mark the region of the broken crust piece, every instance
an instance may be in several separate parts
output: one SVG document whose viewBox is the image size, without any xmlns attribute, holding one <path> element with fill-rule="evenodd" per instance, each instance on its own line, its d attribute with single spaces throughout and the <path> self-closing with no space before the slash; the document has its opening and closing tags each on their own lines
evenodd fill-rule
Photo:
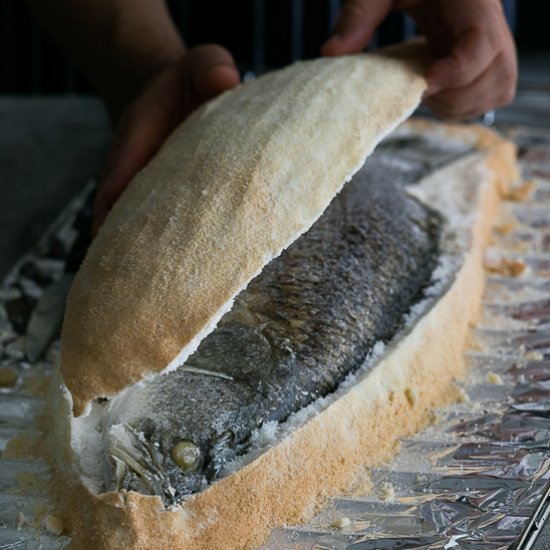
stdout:
<svg viewBox="0 0 550 550">
<path fill-rule="evenodd" d="M 377 465 L 391 457 L 398 439 L 416 431 L 429 421 L 431 408 L 453 401 L 454 380 L 464 374 L 465 366 L 463 355 L 469 325 L 477 319 L 484 282 L 483 255 L 500 198 L 499 191 L 505 193 L 517 176 L 514 146 L 481 127 L 450 127 L 421 121 L 404 125 L 397 131 L 405 135 L 428 134 L 436 140 L 463 141 L 476 147 L 477 151 L 428 176 L 411 191 L 444 215 L 449 223 L 448 234 L 443 236 L 443 252 L 452 247 L 451 254 L 460 259 L 446 288 L 434 299 L 427 310 L 393 342 L 369 372 L 325 399 L 323 406 L 286 432 L 275 444 L 250 463 L 188 498 L 182 505 L 166 510 L 159 498 L 131 492 L 94 494 L 80 476 L 78 460 L 71 446 L 71 398 L 59 380 L 51 388 L 55 428 L 52 437 L 56 465 L 55 488 L 64 523 L 72 538 L 71 548 L 86 550 L 132 548 L 136 550 L 166 550 L 174 548 L 213 549 L 249 549 L 259 547 L 273 527 L 303 521 L 310 517 L 328 496 L 345 492 L 359 470 Z"/>
<path fill-rule="evenodd" d="M 174 369 L 181 365 L 230 308 L 236 295 L 275 257 L 312 226 L 344 183 L 358 170 L 378 142 L 414 111 L 427 84 L 422 76 L 428 55 L 424 44 L 414 43 L 381 52 L 300 62 L 237 87 L 198 109 L 171 135 L 152 161 L 138 174 L 115 205 L 91 247 L 69 293 L 63 328 L 61 358 L 62 377 L 72 395 L 74 415 L 89 414 L 93 399 L 111 397 L 153 375 Z"/>
</svg>

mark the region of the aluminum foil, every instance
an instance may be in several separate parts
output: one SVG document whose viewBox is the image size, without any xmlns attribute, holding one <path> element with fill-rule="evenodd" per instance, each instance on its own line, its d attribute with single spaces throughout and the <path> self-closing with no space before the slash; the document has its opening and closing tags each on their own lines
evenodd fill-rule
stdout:
<svg viewBox="0 0 550 550">
<path fill-rule="evenodd" d="M 436 413 L 434 424 L 417 436 L 403 440 L 400 451 L 391 463 L 369 472 L 374 489 L 363 497 L 336 497 L 308 524 L 274 530 L 264 549 L 325 550 L 412 549 L 499 549 L 528 546 L 547 511 L 550 464 L 550 160 L 550 131 L 516 128 L 512 137 L 517 141 L 524 174 L 533 180 L 527 202 L 505 204 L 504 215 L 511 222 L 497 230 L 489 264 L 492 271 L 488 281 L 481 321 L 472 334 L 473 348 L 467 353 L 471 373 L 462 383 L 463 401 Z M 37 419 L 43 406 L 46 385 L 59 354 L 58 336 L 66 292 L 81 259 L 79 254 L 90 224 L 89 187 L 76 198 L 35 249 L 16 264 L 0 290 L 0 452 L 0 549 L 64 549 L 70 540 L 61 533 L 43 484 L 49 473 L 44 463 L 25 459 L 19 448 L 41 436 Z M 495 269 L 495 260 L 509 266 L 514 269 Z"/>
<path fill-rule="evenodd" d="M 40 445 L 41 427 L 39 420 L 43 410 L 45 395 L 50 378 L 59 356 L 59 334 L 68 285 L 81 260 L 81 250 L 90 221 L 89 199 L 92 185 L 88 185 L 68 207 L 32 252 L 20 259 L 5 280 L 0 291 L 0 550 L 58 550 L 66 547 L 71 540 L 63 534 L 63 527 L 47 494 L 48 467 L 39 460 L 32 458 L 34 445 Z"/>
</svg>

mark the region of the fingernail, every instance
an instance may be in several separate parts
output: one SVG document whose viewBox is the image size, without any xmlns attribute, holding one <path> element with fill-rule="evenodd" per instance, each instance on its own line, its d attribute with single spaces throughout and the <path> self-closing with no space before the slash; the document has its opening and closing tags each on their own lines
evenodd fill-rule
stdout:
<svg viewBox="0 0 550 550">
<path fill-rule="evenodd" d="M 341 34 L 336 32 L 336 33 L 332 34 L 329 38 L 323 45 L 321 49 L 322 53 L 326 52 L 328 47 L 329 52 L 327 53 L 330 53 L 330 49 L 335 46 L 337 46 L 341 42 L 343 38 Z"/>
<path fill-rule="evenodd" d="M 440 92 L 442 88 L 441 87 L 441 86 L 436 83 L 430 82 L 429 81 L 426 89 L 424 93 L 424 97 L 429 97 L 434 95 Z"/>
</svg>

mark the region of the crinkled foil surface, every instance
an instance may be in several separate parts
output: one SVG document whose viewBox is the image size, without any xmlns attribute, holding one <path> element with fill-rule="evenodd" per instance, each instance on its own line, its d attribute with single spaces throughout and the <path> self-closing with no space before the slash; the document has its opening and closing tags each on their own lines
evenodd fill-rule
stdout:
<svg viewBox="0 0 550 550">
<path fill-rule="evenodd" d="M 489 274 L 481 321 L 473 330 L 469 352 L 470 374 L 461 384 L 462 402 L 435 412 L 433 425 L 417 436 L 404 440 L 393 462 L 370 472 L 371 492 L 363 497 L 335 497 L 309 524 L 276 529 L 264 548 L 303 550 L 434 549 L 498 549 L 529 546 L 529 538 L 543 517 L 550 474 L 550 131 L 515 128 L 511 136 L 518 144 L 523 177 L 531 181 L 520 194 L 504 204 L 500 224 L 496 227 L 493 246 L 486 257 Z M 42 408 L 45 389 L 59 353 L 58 335 L 64 298 L 71 281 L 71 265 L 80 262 L 70 254 L 90 216 L 84 207 L 89 189 L 76 198 L 33 252 L 21 259 L 3 284 L 0 300 L 0 549 L 58 550 L 70 543 L 47 499 L 44 481 L 49 473 L 43 462 L 27 460 L 28 450 L 41 441 L 37 418 Z"/>
</svg>

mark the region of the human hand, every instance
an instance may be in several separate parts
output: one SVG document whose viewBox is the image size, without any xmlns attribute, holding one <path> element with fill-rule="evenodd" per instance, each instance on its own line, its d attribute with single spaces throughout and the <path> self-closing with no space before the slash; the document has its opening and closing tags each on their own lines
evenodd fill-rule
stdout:
<svg viewBox="0 0 550 550">
<path fill-rule="evenodd" d="M 425 35 L 431 48 L 439 56 L 425 74 L 428 86 L 424 102 L 439 116 L 448 120 L 470 119 L 510 102 L 514 98 L 517 79 L 517 63 L 514 43 L 499 0 L 347 0 L 343 5 L 331 37 L 322 47 L 322 54 L 331 56 L 359 52 L 367 45 L 377 27 L 392 9 L 405 11 L 414 19 L 421 33 Z"/>
<path fill-rule="evenodd" d="M 99 185 L 94 207 L 93 235 L 95 235 L 113 205 L 136 173 L 146 165 L 175 127 L 204 102 L 237 85 L 241 79 L 230 53 L 219 45 L 202 45 L 187 51 L 180 60 L 166 64 L 146 81 L 139 92 L 123 111 L 116 126 L 115 136 L 107 164 Z"/>
</svg>

